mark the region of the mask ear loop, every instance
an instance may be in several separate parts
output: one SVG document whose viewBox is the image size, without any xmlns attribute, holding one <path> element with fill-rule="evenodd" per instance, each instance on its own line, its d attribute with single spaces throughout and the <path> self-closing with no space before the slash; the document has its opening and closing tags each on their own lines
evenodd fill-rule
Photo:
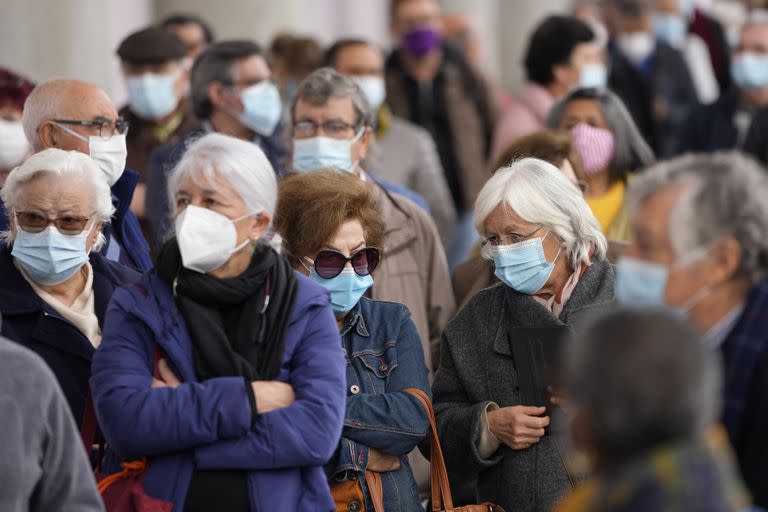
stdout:
<svg viewBox="0 0 768 512">
<path fill-rule="evenodd" d="M 367 127 L 363 125 L 355 136 L 350 141 L 350 152 L 351 150 L 351 146 L 355 143 L 360 140 L 365 132 Z M 358 161 L 353 162 L 348 172 L 354 172 L 360 163 L 360 159 L 356 160 Z"/>
</svg>

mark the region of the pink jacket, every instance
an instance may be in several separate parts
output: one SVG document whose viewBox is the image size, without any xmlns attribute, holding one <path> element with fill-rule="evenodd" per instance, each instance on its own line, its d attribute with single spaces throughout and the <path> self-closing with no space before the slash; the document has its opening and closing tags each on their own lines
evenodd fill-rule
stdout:
<svg viewBox="0 0 768 512">
<path fill-rule="evenodd" d="M 493 164 L 507 146 L 521 136 L 530 134 L 545 128 L 546 118 L 555 101 L 546 89 L 532 82 L 528 82 L 523 89 L 519 96 L 506 111 L 495 129 L 492 147 L 492 157 L 490 161 Z"/>
</svg>

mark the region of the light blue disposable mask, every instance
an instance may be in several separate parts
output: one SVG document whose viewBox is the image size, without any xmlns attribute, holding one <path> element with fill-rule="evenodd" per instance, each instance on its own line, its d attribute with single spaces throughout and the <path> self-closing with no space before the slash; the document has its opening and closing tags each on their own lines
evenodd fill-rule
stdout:
<svg viewBox="0 0 768 512">
<path fill-rule="evenodd" d="M 732 69 L 732 77 L 734 81 L 739 87 L 749 90 L 754 90 L 761 89 L 768 86 L 768 56 L 765 56 L 752 53 L 743 53 L 733 58 Z"/>
<path fill-rule="evenodd" d="M 372 112 L 377 112 L 384 102 L 386 97 L 386 88 L 383 78 L 375 76 L 353 76 L 352 79 L 359 87 L 368 102 Z"/>
<path fill-rule="evenodd" d="M 313 267 L 311 267 L 309 277 L 316 282 L 328 290 L 330 293 L 332 309 L 336 315 L 348 313 L 361 299 L 365 293 L 374 283 L 372 275 L 360 276 L 352 269 L 348 268 L 344 268 L 339 275 L 330 279 L 325 279 L 318 275 Z"/>
<path fill-rule="evenodd" d="M 17 228 L 16 237 L 13 243 L 12 254 L 34 282 L 47 286 L 53 286 L 63 283 L 73 276 L 88 260 L 88 252 L 86 248 L 86 242 L 91 230 L 87 229 L 77 235 L 65 235 L 61 233 L 53 226 L 49 226 L 39 233 L 29 233 Z"/>
<path fill-rule="evenodd" d="M 350 140 L 320 136 L 304 139 L 294 139 L 293 158 L 292 165 L 294 170 L 302 173 L 306 173 L 321 169 L 329 168 L 352 172 L 356 169 L 358 162 L 351 162 L 351 145 L 358 140 L 364 132 L 363 127 L 354 138 Z"/>
<path fill-rule="evenodd" d="M 495 275 L 505 284 L 516 291 L 523 294 L 532 295 L 539 291 L 544 285 L 554 270 L 555 262 L 560 253 L 560 249 L 551 263 L 547 261 L 542 243 L 548 234 L 543 238 L 535 238 L 513 244 L 494 247 L 493 258 L 495 269 Z"/>
<path fill-rule="evenodd" d="M 653 30 L 657 37 L 671 46 L 679 48 L 684 44 L 688 30 L 687 25 L 687 21 L 682 15 L 666 14 L 656 14 L 653 19 Z"/>
<path fill-rule="evenodd" d="M 126 84 L 130 108 L 139 118 L 150 120 L 157 120 L 171 113 L 178 105 L 179 99 L 174 90 L 174 85 L 179 73 L 165 74 L 145 73 L 139 76 L 134 76 L 126 78 Z"/>
<path fill-rule="evenodd" d="M 663 308 L 681 317 L 685 317 L 692 308 L 710 291 L 708 287 L 704 287 L 695 294 L 684 304 L 680 306 L 670 306 L 665 301 L 665 293 L 670 270 L 666 266 L 656 263 L 649 262 L 630 257 L 622 257 L 616 266 L 616 274 L 615 295 L 618 302 L 625 306 L 645 308 Z M 682 266 L 679 262 L 674 268 Z"/>
<path fill-rule="evenodd" d="M 593 88 L 604 89 L 607 85 L 607 69 L 605 65 L 601 64 L 585 64 L 580 71 L 580 76 L 579 87 L 584 88 Z"/>
<path fill-rule="evenodd" d="M 241 122 L 247 127 L 261 135 L 268 136 L 274 132 L 280 120 L 282 112 L 282 104 L 278 88 L 271 81 L 263 81 L 242 91 L 240 95 L 241 100 L 244 106 L 243 112 L 238 116 Z"/>
<path fill-rule="evenodd" d="M 664 297 L 669 271 L 664 265 L 649 262 L 629 257 L 622 257 L 616 265 L 616 282 L 615 289 L 617 301 L 623 305 L 635 307 L 665 307 Z"/>
</svg>

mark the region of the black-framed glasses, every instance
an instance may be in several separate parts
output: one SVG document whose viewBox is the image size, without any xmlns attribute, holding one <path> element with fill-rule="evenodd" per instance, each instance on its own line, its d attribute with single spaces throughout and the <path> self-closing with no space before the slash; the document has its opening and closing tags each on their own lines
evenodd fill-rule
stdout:
<svg viewBox="0 0 768 512">
<path fill-rule="evenodd" d="M 310 119 L 303 119 L 295 123 L 293 127 L 293 133 L 296 138 L 308 138 L 316 135 L 321 128 L 323 133 L 333 138 L 343 138 L 347 136 L 350 131 L 356 131 L 358 125 L 348 123 L 340 119 L 332 119 L 322 123 L 318 123 Z"/>
<path fill-rule="evenodd" d="M 28 233 L 39 233 L 45 230 L 49 225 L 53 224 L 63 235 L 78 235 L 83 232 L 93 214 L 88 216 L 70 215 L 64 215 L 60 217 L 51 218 L 41 212 L 31 211 L 16 212 L 16 218 L 19 228 Z"/>
<path fill-rule="evenodd" d="M 378 249 L 374 247 L 365 247 L 348 257 L 336 251 L 330 250 L 323 250 L 318 253 L 314 260 L 314 267 L 317 274 L 324 279 L 332 279 L 340 274 L 349 261 L 351 262 L 355 273 L 360 276 L 366 276 L 373 272 L 377 266 L 380 260 L 380 253 Z"/>
<path fill-rule="evenodd" d="M 487 245 L 495 246 L 506 245 L 510 245 L 522 242 L 530 238 L 540 231 L 544 226 L 540 226 L 528 234 L 520 234 L 512 232 L 506 234 L 500 237 L 495 235 L 484 239 L 481 244 L 484 248 Z"/>
<path fill-rule="evenodd" d="M 65 125 L 85 126 L 91 128 L 98 128 L 99 132 L 99 137 L 103 139 L 108 139 L 115 135 L 122 135 L 127 133 L 129 126 L 129 122 L 121 117 L 115 120 L 107 118 L 99 118 L 89 121 L 65 119 L 52 119 L 53 122 Z"/>
</svg>

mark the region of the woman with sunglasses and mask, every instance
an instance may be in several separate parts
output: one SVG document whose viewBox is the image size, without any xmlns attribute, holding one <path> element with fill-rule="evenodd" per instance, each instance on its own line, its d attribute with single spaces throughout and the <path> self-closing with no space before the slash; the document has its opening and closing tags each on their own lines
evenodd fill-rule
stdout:
<svg viewBox="0 0 768 512">
<path fill-rule="evenodd" d="M 555 383 L 549 371 L 556 359 L 557 338 L 577 322 L 580 316 L 613 305 L 614 272 L 605 257 L 607 242 L 581 193 L 554 164 L 528 157 L 497 170 L 481 190 L 474 208 L 475 227 L 484 239 L 483 255 L 493 260 L 496 277 L 502 282 L 478 292 L 449 324 L 443 334 L 440 363 L 433 386 L 438 429 L 448 469 L 456 478 L 477 479 L 478 500 L 494 502 L 506 510 L 525 512 L 548 512 L 573 483 L 551 425 L 557 428 L 559 415 L 546 389 Z"/>
<path fill-rule="evenodd" d="M 42 357 L 51 368 L 63 390 L 76 423 L 81 426 L 85 415 L 92 356 L 101 342 L 106 310 L 115 289 L 139 279 L 137 272 L 98 254 L 105 241 L 101 231 L 114 212 L 110 190 L 96 162 L 81 152 L 47 149 L 34 155 L 12 171 L 0 193 L 10 224 L 9 230 L 1 233 L 0 256 L 0 334 L 32 350 Z"/>
<path fill-rule="evenodd" d="M 104 472 L 118 471 L 118 461 L 147 457 L 148 467 L 143 483 L 146 494 L 170 503 L 180 512 L 210 511 L 333 510 L 333 503 L 322 466 L 336 450 L 344 413 L 344 360 L 338 348 L 339 338 L 326 290 L 296 272 L 266 241 L 276 206 L 277 192 L 275 172 L 262 151 L 252 143 L 213 132 L 192 143 L 168 179 L 174 212 L 175 236 L 162 246 L 154 270 L 134 286 L 118 290 L 110 306 L 103 342 L 94 359 L 92 384 L 95 406 L 109 447 Z"/>
<path fill-rule="evenodd" d="M 372 274 L 382 257 L 378 248 L 382 243 L 385 227 L 376 208 L 370 187 L 358 178 L 348 173 L 331 170 L 322 170 L 313 173 L 288 177 L 281 182 L 276 227 L 283 237 L 287 255 L 295 268 L 329 291 L 346 361 L 346 414 L 341 439 L 334 455 L 325 468 L 331 486 L 359 480 L 365 490 L 365 503 L 347 503 L 345 510 L 374 510 L 364 476 L 366 470 L 382 473 L 384 509 L 389 512 L 420 510 L 419 495 L 407 456 L 428 433 L 428 419 L 417 399 L 403 390 L 416 387 L 430 394 L 427 370 L 419 337 L 406 306 L 395 303 L 369 300 L 363 296 L 373 284 Z"/>
</svg>

